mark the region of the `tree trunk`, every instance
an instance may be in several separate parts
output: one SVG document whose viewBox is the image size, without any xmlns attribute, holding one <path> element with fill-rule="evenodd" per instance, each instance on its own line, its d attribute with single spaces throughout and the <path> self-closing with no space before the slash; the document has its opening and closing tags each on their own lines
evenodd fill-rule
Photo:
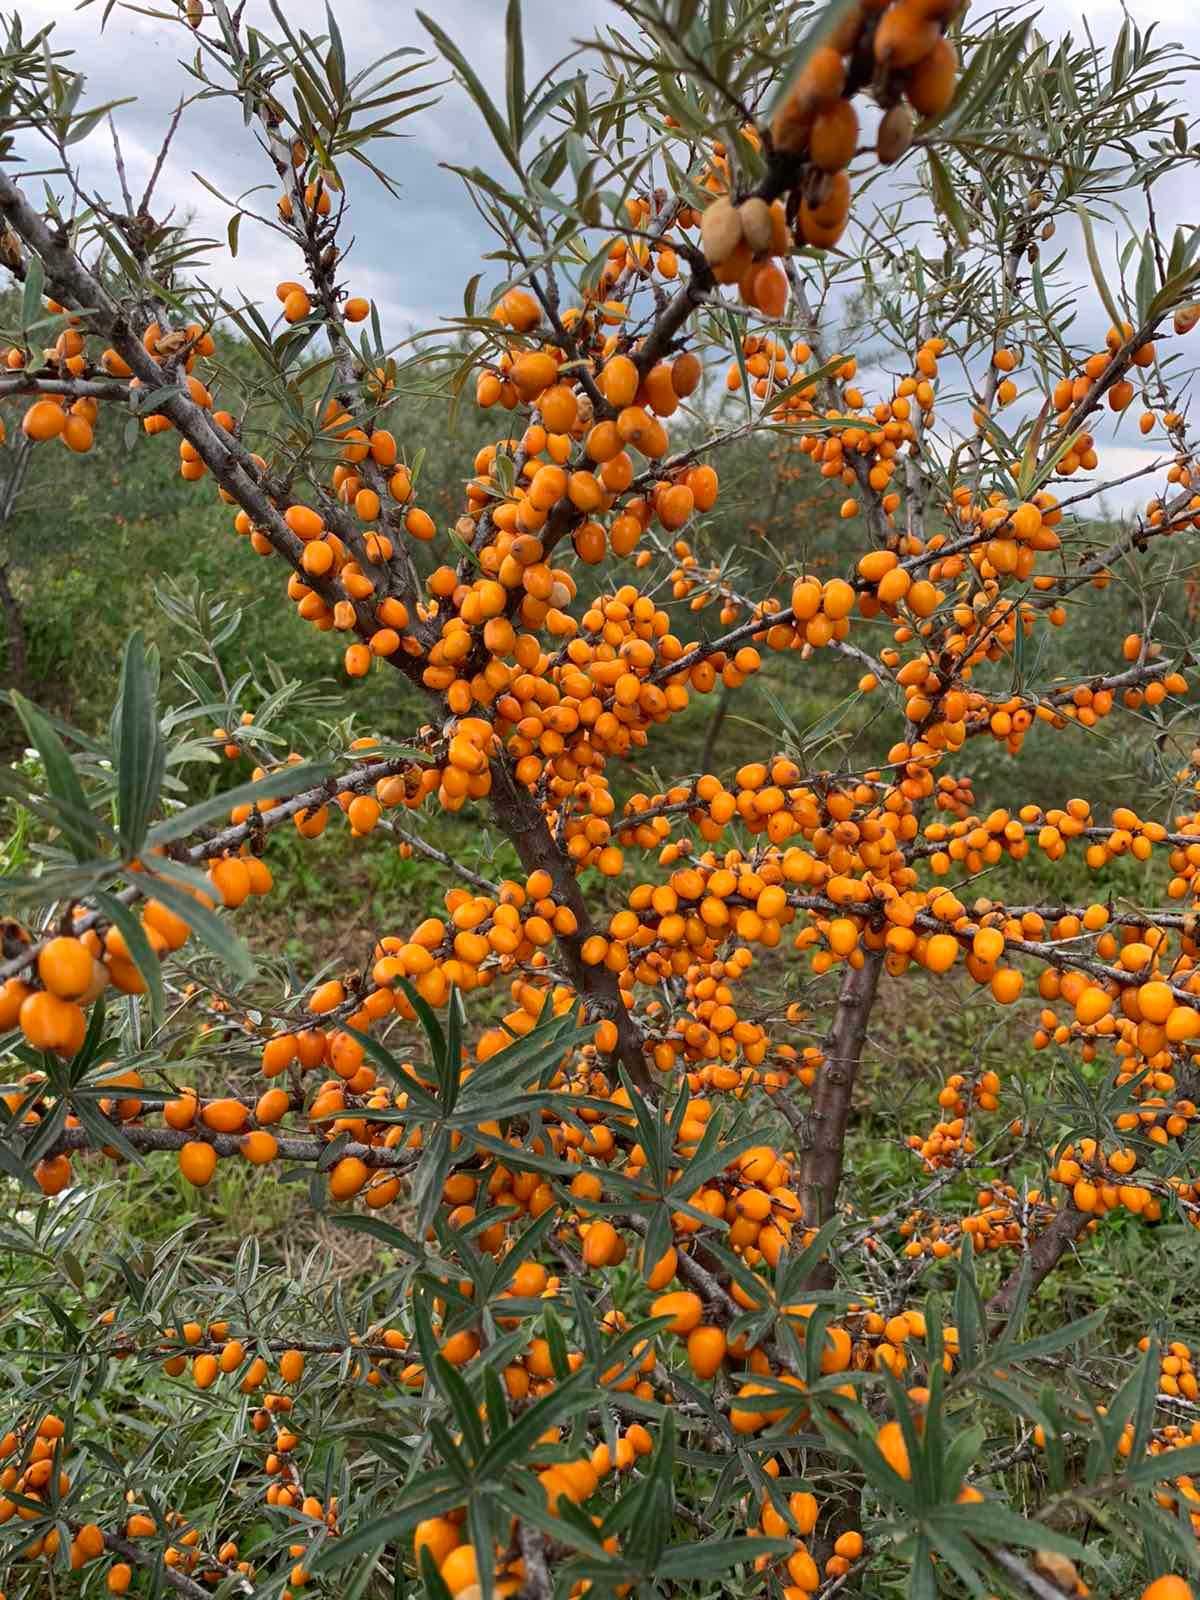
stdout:
<svg viewBox="0 0 1200 1600">
<path fill-rule="evenodd" d="M 644 1091 L 654 1092 L 637 1028 L 624 1004 L 616 974 L 603 964 L 589 965 L 582 960 L 582 943 L 595 931 L 572 864 L 551 833 L 549 824 L 536 800 L 523 785 L 516 782 L 505 759 L 499 758 L 492 762 L 493 787 L 491 797 L 493 813 L 506 836 L 511 840 L 528 874 L 540 869 L 551 874 L 554 899 L 573 913 L 577 924 L 575 933 L 555 937 L 571 982 L 583 1001 L 588 1021 L 610 1020 L 616 1025 L 618 1040 L 614 1054 L 634 1084 Z"/>
<path fill-rule="evenodd" d="M 867 951 L 861 967 L 847 969 L 841 983 L 834 1020 L 824 1046 L 824 1062 L 816 1078 L 808 1121 L 808 1142 L 801 1154 L 799 1184 L 806 1226 L 819 1229 L 834 1213 L 843 1170 L 844 1145 L 854 1085 L 882 967 L 882 952 Z"/>
<path fill-rule="evenodd" d="M 1028 1254 L 1031 1295 L 1053 1269 L 1085 1230 L 1090 1220 L 1090 1214 L 1069 1205 L 1064 1207 L 1053 1221 L 1031 1245 Z M 1000 1323 L 1011 1313 L 1020 1286 L 1026 1258 L 1025 1256 L 987 1303 L 987 1312 Z"/>
</svg>

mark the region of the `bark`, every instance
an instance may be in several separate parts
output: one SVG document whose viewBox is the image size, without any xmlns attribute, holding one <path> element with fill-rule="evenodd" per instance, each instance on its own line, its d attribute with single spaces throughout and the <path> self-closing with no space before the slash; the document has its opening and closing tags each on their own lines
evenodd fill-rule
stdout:
<svg viewBox="0 0 1200 1600">
<path fill-rule="evenodd" d="M 244 1134 L 216 1134 L 202 1125 L 181 1129 L 138 1125 L 119 1125 L 119 1132 L 136 1152 L 176 1152 L 187 1142 L 208 1142 L 222 1158 L 239 1155 Z M 352 1141 L 343 1147 L 343 1156 L 360 1158 L 370 1168 L 403 1174 L 415 1166 L 418 1158 L 412 1150 L 396 1150 Z M 279 1159 L 317 1163 L 327 1154 L 329 1143 L 324 1139 L 278 1134 L 277 1138 Z M 64 1129 L 48 1153 L 90 1151 L 95 1148 L 93 1135 L 87 1127 L 79 1126 Z"/>
<path fill-rule="evenodd" d="M 1027 1258 L 1031 1266 L 1030 1293 L 1039 1286 L 1085 1229 L 1090 1219 L 1089 1214 L 1068 1205 L 1031 1245 Z M 987 1303 L 987 1312 L 998 1320 L 1006 1318 L 1012 1310 L 1021 1281 L 1024 1260 L 1009 1276 Z"/>
<path fill-rule="evenodd" d="M 156 1580 L 160 1578 L 167 1588 L 188 1600 L 207 1600 L 211 1593 L 209 1589 L 176 1569 L 160 1564 L 156 1553 L 117 1534 L 106 1532 L 103 1536 L 106 1549 L 132 1565 L 143 1569 L 154 1567 Z M 239 1574 L 239 1588 L 248 1594 L 253 1587 L 246 1578 Z M 220 1565 L 215 1562 L 206 1562 L 205 1565 Z M 78 1524 L 73 1531 L 78 1532 Z"/>
<path fill-rule="evenodd" d="M 616 1024 L 618 1039 L 615 1055 L 632 1080 L 642 1091 L 653 1091 L 639 1032 L 623 1001 L 616 974 L 603 964 L 587 965 L 580 954 L 585 940 L 597 931 L 593 925 L 572 863 L 553 837 L 547 820 L 533 794 L 515 781 L 504 758 L 493 761 L 492 809 L 498 825 L 512 842 L 527 873 L 545 869 L 552 879 L 554 899 L 571 910 L 578 926 L 572 935 L 555 935 L 570 981 L 583 1001 L 589 1022 L 608 1018 Z"/>
<path fill-rule="evenodd" d="M 834 1213 L 843 1170 L 844 1146 L 854 1085 L 882 967 L 882 952 L 866 951 L 861 968 L 849 968 L 842 979 L 835 1016 L 824 1046 L 825 1060 L 816 1080 L 808 1122 L 808 1144 L 801 1154 L 799 1183 L 806 1225 L 813 1228 L 821 1227 Z"/>
<path fill-rule="evenodd" d="M 519 1525 L 519 1544 L 525 1567 L 525 1580 L 521 1592 L 521 1600 L 549 1600 L 553 1590 L 546 1557 L 544 1536 L 541 1531 L 522 1521 Z"/>
<path fill-rule="evenodd" d="M 703 297 L 711 291 L 715 281 L 710 269 L 705 265 L 695 267 L 689 280 L 679 289 L 663 311 L 659 314 L 651 331 L 638 350 L 635 359 L 640 374 L 643 378 L 657 362 L 669 352 L 673 340 L 693 314 Z"/>
</svg>

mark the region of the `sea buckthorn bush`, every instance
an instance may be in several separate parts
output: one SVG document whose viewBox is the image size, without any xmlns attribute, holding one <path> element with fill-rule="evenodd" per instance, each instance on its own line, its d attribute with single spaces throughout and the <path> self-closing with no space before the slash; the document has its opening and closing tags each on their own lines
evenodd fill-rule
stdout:
<svg viewBox="0 0 1200 1600">
<path fill-rule="evenodd" d="M 9 830 L 1 943 L 0 1587 L 4 1600 L 63 1595 L 298 1596 L 1001 1596 L 1192 1600 L 1200 1557 L 1200 1235 L 1200 751 L 1193 716 L 1196 529 L 1188 337 L 1200 314 L 1200 233 L 1166 214 L 1197 159 L 1182 52 L 1127 20 L 1111 44 L 1048 39 L 1020 15 L 972 19 L 957 0 L 614 0 L 612 26 L 535 78 L 519 0 L 506 7 L 504 61 L 481 63 L 425 15 L 429 49 L 362 66 L 331 13 L 313 30 L 282 8 L 185 0 L 155 14 L 186 91 L 228 108 L 255 173 L 220 246 L 194 238 L 155 161 L 136 204 L 120 149 L 120 105 L 96 104 L 52 32 L 5 20 L 0 127 L 7 517 L 27 469 L 85 481 L 99 441 L 169 455 L 188 490 L 221 508 L 228 573 L 263 559 L 278 576 L 279 631 L 316 629 L 337 689 L 231 665 L 234 599 L 165 585 L 166 649 L 133 617 L 122 660 L 72 666 L 113 683 L 108 725 L 87 732 L 14 689 L 7 707 L 29 754 L 2 777 Z M 372 203 L 404 206 L 380 150 L 451 78 L 484 120 L 495 159 L 458 174 L 497 242 L 442 329 L 414 340 L 385 330 L 348 247 Z M 427 866 L 425 913 L 313 933 L 308 962 L 256 936 L 256 907 L 286 893 L 295 860 L 336 876 L 351 851 Z M 481 442 L 435 482 L 409 431 L 415 399 L 469 415 Z M 254 229 L 279 263 L 274 303 L 212 287 Z M 113 191 L 86 187 L 73 148 L 112 122 Z M 933 1016 L 934 1061 L 877 1051 L 919 1007 Z M 1109 510 L 1135 434 L 1152 442 L 1134 510 Z M 200 1207 L 179 1229 L 153 1226 L 167 1172 Z M 298 1207 L 322 1219 L 315 1251 L 293 1248 Z M 806 715 L 807 683 L 838 684 L 832 708 Z M 1101 770 L 1105 796 L 1077 794 L 1076 772 Z M 1137 1281 L 1111 1309 L 1113 1260 Z"/>
</svg>

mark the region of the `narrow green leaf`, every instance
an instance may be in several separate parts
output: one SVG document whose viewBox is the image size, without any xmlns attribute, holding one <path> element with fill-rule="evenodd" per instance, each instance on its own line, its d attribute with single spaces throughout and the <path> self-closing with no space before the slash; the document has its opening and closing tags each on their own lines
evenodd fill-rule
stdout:
<svg viewBox="0 0 1200 1600">
<path fill-rule="evenodd" d="M 521 0 L 509 0 L 506 17 L 506 87 L 509 131 L 515 148 L 519 151 L 524 135 L 524 121 L 526 100 L 524 46 L 522 28 Z"/>
<path fill-rule="evenodd" d="M 677 1580 L 715 1576 L 745 1562 L 753 1562 L 758 1556 L 775 1557 L 789 1554 L 794 1548 L 794 1543 L 782 1539 L 747 1536 L 695 1543 L 689 1542 L 669 1547 L 663 1551 L 655 1570 L 655 1576 L 660 1579 Z"/>
<path fill-rule="evenodd" d="M 1200 1473 L 1200 1445 L 1190 1445 L 1171 1450 L 1167 1456 L 1152 1456 L 1126 1465 L 1123 1476 L 1132 1484 L 1160 1482 L 1167 1478 L 1176 1478 Z"/>
<path fill-rule="evenodd" d="M 933 196 L 937 209 L 948 221 L 960 245 L 965 249 L 969 242 L 969 228 L 949 172 L 940 154 L 931 147 L 926 147 L 926 155 L 930 172 Z"/>
<path fill-rule="evenodd" d="M 184 809 L 155 825 L 147 834 L 150 845 L 157 846 L 195 834 L 216 820 L 227 821 L 229 813 L 237 806 L 280 797 L 291 797 L 319 785 L 331 775 L 331 765 L 324 760 L 286 766 L 258 781 L 241 784 Z"/>
<path fill-rule="evenodd" d="M 27 261 L 25 281 L 23 288 L 21 312 L 21 327 L 27 329 L 42 317 L 42 293 L 44 281 L 44 269 L 39 257 L 31 256 Z"/>
<path fill-rule="evenodd" d="M 433 1553 L 428 1545 L 422 1545 L 420 1555 L 420 1570 L 422 1583 L 427 1600 L 454 1600 L 451 1591 L 440 1575 Z"/>
<path fill-rule="evenodd" d="M 352 1027 L 347 1027 L 346 1031 L 362 1045 L 367 1055 L 408 1095 L 414 1118 L 423 1113 L 428 1117 L 440 1118 L 440 1108 L 436 1099 L 379 1040 Z M 397 1113 L 397 1120 L 405 1120 L 401 1115 Z"/>
<path fill-rule="evenodd" d="M 439 1388 L 446 1397 L 462 1436 L 462 1442 L 469 1449 L 472 1462 L 478 1460 L 484 1448 L 484 1436 L 476 1402 L 466 1381 L 456 1367 L 439 1352 L 435 1358 L 434 1376 Z"/>
<path fill-rule="evenodd" d="M 765 120 L 769 120 L 788 95 L 795 79 L 815 52 L 844 19 L 857 12 L 859 0 L 832 0 L 829 4 L 822 6 L 810 22 L 793 53 L 777 77 L 775 91 L 765 113 Z"/>
<path fill-rule="evenodd" d="M 1143 243 L 1136 281 L 1135 294 L 1136 305 L 1139 324 L 1145 320 L 1155 296 L 1157 288 L 1157 268 L 1152 240 L 1147 236 Z"/>
<path fill-rule="evenodd" d="M 1075 1560 L 1087 1561 L 1089 1553 L 1078 1541 L 1011 1511 L 1008 1507 L 995 1500 L 940 1507 L 935 1513 L 936 1521 L 951 1529 L 957 1528 L 987 1543 L 1016 1545 L 1027 1548 L 1052 1550 Z"/>
<path fill-rule="evenodd" d="M 31 743 L 36 748 L 45 768 L 49 794 L 58 804 L 56 808 L 62 833 L 77 862 L 93 862 L 102 853 L 97 822 L 67 749 L 49 722 L 35 706 L 13 689 L 10 699 Z"/>
<path fill-rule="evenodd" d="M 543 1432 L 570 1416 L 588 1408 L 594 1395 L 595 1375 L 584 1366 L 539 1399 L 513 1423 L 506 1433 L 492 1441 L 479 1457 L 475 1467 L 479 1479 L 500 1479 L 507 1469 L 527 1456 Z"/>
<path fill-rule="evenodd" d="M 1095 285 L 1112 323 L 1115 327 L 1120 328 L 1123 320 L 1100 262 L 1090 213 L 1082 204 L 1076 203 L 1075 208 L 1082 230 L 1087 258 Z"/>
<path fill-rule="evenodd" d="M 1004 1361 L 1025 1360 L 1047 1356 L 1071 1345 L 1081 1343 L 1105 1323 L 1109 1314 L 1105 1307 L 1063 1326 L 1015 1345 L 1005 1344 L 1003 1355 Z"/>
<path fill-rule="evenodd" d="M 407 978 L 400 978 L 399 983 L 412 1004 L 419 1022 L 429 1044 L 431 1053 L 436 1061 L 445 1057 L 447 1048 L 446 1038 L 436 1014 L 430 1005 Z"/>
<path fill-rule="evenodd" d="M 326 64 L 326 68 L 334 94 L 340 98 L 345 94 L 347 69 L 344 43 L 332 9 L 327 2 L 326 7 L 326 22 L 330 44 L 330 49 Z"/>
<path fill-rule="evenodd" d="M 1031 23 L 1027 20 L 1017 23 L 1006 35 L 998 34 L 993 42 L 977 47 L 959 83 L 955 99 L 942 119 L 943 125 L 958 128 L 973 121 L 978 114 L 987 108 L 1000 86 L 1010 78 L 1011 70 L 1022 51 Z"/>
<path fill-rule="evenodd" d="M 146 982 L 152 1030 L 156 1031 L 161 1026 L 164 1008 L 164 996 L 161 966 L 139 917 L 118 896 L 100 890 L 94 897 L 97 908 L 117 927 L 124 939 L 136 967 Z"/>
<path fill-rule="evenodd" d="M 743 343 L 733 311 L 728 311 L 725 318 L 729 331 L 731 344 L 735 357 L 740 379 L 740 384 L 748 415 L 753 413 L 752 391 L 743 348 Z"/>
<path fill-rule="evenodd" d="M 455 70 L 486 121 L 499 149 L 518 176 L 524 177 L 517 151 L 513 144 L 504 120 L 488 95 L 482 83 L 461 52 L 441 27 L 419 9 L 415 14 L 422 25 L 431 36 L 441 53 Z"/>
<path fill-rule="evenodd" d="M 159 800 L 165 764 L 165 750 L 157 720 L 157 662 L 148 655 L 141 631 L 136 629 L 127 639 L 122 668 L 120 693 L 112 718 L 114 756 L 117 767 L 117 803 L 120 840 L 127 859 L 131 859 L 142 850 L 150 818 Z"/>
</svg>

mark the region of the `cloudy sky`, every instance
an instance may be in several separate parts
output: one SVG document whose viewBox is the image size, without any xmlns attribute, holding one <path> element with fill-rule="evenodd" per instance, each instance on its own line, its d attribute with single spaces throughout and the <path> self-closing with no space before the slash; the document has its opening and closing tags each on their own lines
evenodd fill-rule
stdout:
<svg viewBox="0 0 1200 1600">
<path fill-rule="evenodd" d="M 494 166 L 499 160 L 471 102 L 451 83 L 436 106 L 403 125 L 409 137 L 377 146 L 376 159 L 401 183 L 402 199 L 393 202 L 370 177 L 351 184 L 352 228 L 357 241 L 346 272 L 351 290 L 374 298 L 390 335 L 429 325 L 461 307 L 461 287 L 479 266 L 490 239 L 456 176 L 441 169 L 441 162 Z M 87 75 L 87 98 L 92 104 L 133 94 L 138 98 L 116 115 L 134 194 L 152 165 L 164 128 L 178 99 L 195 85 L 178 63 L 187 46 L 183 29 L 118 6 L 102 32 L 103 0 L 76 9 L 69 0 L 0 0 L 0 16 L 19 10 L 27 31 L 53 21 L 56 47 L 71 49 Z M 160 183 L 159 198 L 193 213 L 198 231 L 223 239 L 229 212 L 195 180 L 197 172 L 228 198 L 265 185 L 248 203 L 270 211 L 276 191 L 265 159 L 248 138 L 232 105 L 222 102 L 189 106 Z M 609 0 L 524 0 L 529 80 L 566 52 L 570 38 L 587 38 L 619 15 Z M 353 66 L 366 63 L 399 46 L 429 44 L 410 0 L 333 0 Z M 505 0 L 425 0 L 426 8 L 455 40 L 502 101 Z M 237 263 L 221 252 L 209 276 L 229 291 L 269 299 L 275 282 L 297 271 L 277 235 L 247 224 L 243 226 Z M 1200 55 L 1200 9 L 1190 0 L 1128 0 L 1125 9 L 1141 26 L 1157 21 L 1161 35 Z M 103 127 L 78 149 L 82 179 L 105 191 L 113 188 L 111 144 Z M 1084 7 L 1076 0 L 1048 0 L 1038 9 L 1040 31 L 1052 38 L 1070 29 L 1080 38 Z M 1111 42 L 1124 16 L 1119 0 L 1089 0 L 1085 13 L 1094 38 Z M 324 28 L 324 0 L 286 0 L 291 23 L 319 33 Z M 1182 181 L 1168 196 L 1163 224 L 1197 220 L 1194 205 L 1188 217 Z M 267 0 L 247 0 L 246 18 L 276 32 Z M 1108 457 L 1110 470 L 1126 471 L 1148 456 L 1123 442 L 1121 459 Z M 973 18 L 997 8 L 997 0 L 975 0 Z M 36 146 L 27 147 L 29 159 L 36 164 Z M 1116 241 L 1102 239 L 1110 257 Z M 164 11 L 175 1 L 157 0 Z"/>
</svg>

